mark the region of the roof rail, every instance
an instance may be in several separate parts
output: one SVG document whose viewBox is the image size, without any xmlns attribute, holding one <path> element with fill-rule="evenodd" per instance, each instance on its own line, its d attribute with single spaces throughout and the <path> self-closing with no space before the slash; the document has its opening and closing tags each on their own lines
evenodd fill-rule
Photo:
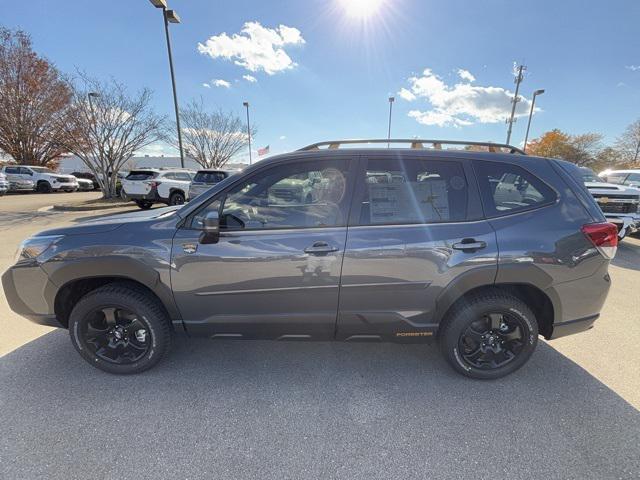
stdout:
<svg viewBox="0 0 640 480">
<path fill-rule="evenodd" d="M 469 141 L 441 140 L 425 139 L 411 138 L 413 139 L 353 139 L 324 141 L 305 146 L 297 151 L 303 151 L 318 150 L 322 147 L 329 149 L 339 149 L 341 145 L 358 144 L 367 144 L 371 143 L 380 144 L 403 143 L 410 144 L 410 149 L 423 149 L 425 144 L 430 144 L 432 149 L 441 150 L 443 145 L 451 145 L 471 147 L 478 146 L 483 147 L 487 147 L 490 152 L 497 152 L 501 149 L 506 149 L 508 153 L 526 155 L 524 151 L 517 147 L 511 145 L 498 143 Z"/>
</svg>

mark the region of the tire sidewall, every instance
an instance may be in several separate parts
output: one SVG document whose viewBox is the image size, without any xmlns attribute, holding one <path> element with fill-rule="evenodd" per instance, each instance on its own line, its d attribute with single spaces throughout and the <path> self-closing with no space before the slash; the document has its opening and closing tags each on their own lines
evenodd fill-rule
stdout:
<svg viewBox="0 0 640 480">
<path fill-rule="evenodd" d="M 441 346 L 447 359 L 458 372 L 470 377 L 480 379 L 496 379 L 507 375 L 517 370 L 527 362 L 537 346 L 538 336 L 538 326 L 534 315 L 526 305 L 516 302 L 512 305 L 507 305 L 501 302 L 484 302 L 480 303 L 474 303 L 458 311 L 454 318 L 451 318 L 441 342 Z M 459 347 L 459 339 L 470 323 L 489 313 L 501 313 L 518 316 L 524 326 L 525 331 L 523 337 L 524 346 L 516 358 L 504 366 L 490 370 L 479 369 L 468 364 L 462 357 Z"/>
<path fill-rule="evenodd" d="M 131 374 L 143 371 L 154 365 L 161 358 L 166 346 L 161 343 L 163 333 L 158 320 L 154 318 L 146 305 L 133 299 L 122 301 L 119 295 L 110 295 L 105 293 L 100 295 L 89 295 L 80 300 L 71 313 L 69 320 L 69 331 L 72 342 L 79 354 L 89 363 L 99 369 L 110 373 L 123 374 Z M 87 320 L 88 315 L 100 307 L 105 308 L 113 307 L 126 309 L 136 313 L 145 324 L 149 330 L 151 341 L 151 345 L 148 352 L 139 360 L 131 364 L 121 365 L 110 363 L 94 355 L 86 346 L 80 337 L 81 324 Z"/>
</svg>

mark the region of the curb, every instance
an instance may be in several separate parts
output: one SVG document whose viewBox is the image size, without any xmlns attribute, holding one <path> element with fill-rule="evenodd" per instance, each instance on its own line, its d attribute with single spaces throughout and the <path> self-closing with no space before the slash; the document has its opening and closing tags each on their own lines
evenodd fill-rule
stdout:
<svg viewBox="0 0 640 480">
<path fill-rule="evenodd" d="M 49 211 L 65 211 L 74 212 L 91 211 L 95 211 L 109 209 L 121 208 L 134 205 L 130 202 L 124 202 L 126 203 L 121 203 L 109 205 L 103 205 L 99 206 L 95 205 L 68 205 L 62 204 L 58 205 L 54 205 L 48 208 Z"/>
</svg>

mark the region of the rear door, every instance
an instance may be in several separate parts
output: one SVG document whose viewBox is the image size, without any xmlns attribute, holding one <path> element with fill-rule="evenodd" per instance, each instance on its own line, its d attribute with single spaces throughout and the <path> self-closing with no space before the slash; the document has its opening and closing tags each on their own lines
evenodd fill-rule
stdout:
<svg viewBox="0 0 640 480">
<path fill-rule="evenodd" d="M 351 197 L 349 161 L 345 159 L 311 159 L 291 161 L 267 167 L 233 184 L 212 198 L 177 231 L 173 244 L 171 281 L 175 298 L 188 331 L 194 334 L 218 337 L 233 337 L 283 339 L 292 338 L 327 339 L 334 336 L 338 304 L 339 282 L 346 237 L 346 224 Z M 216 244 L 199 244 L 203 218 L 209 211 L 219 211 L 222 231 Z"/>
<path fill-rule="evenodd" d="M 479 197 L 471 169 L 466 160 L 435 157 L 406 152 L 402 157 L 373 153 L 362 158 L 356 182 L 357 190 L 350 220 L 342 274 L 337 338 L 347 340 L 378 339 L 402 341 L 423 340 L 436 330 L 436 308 L 439 295 L 465 273 L 475 270 L 485 283 L 492 283 L 496 273 L 497 263 L 497 250 L 495 233 L 487 221 L 482 219 Z"/>
</svg>

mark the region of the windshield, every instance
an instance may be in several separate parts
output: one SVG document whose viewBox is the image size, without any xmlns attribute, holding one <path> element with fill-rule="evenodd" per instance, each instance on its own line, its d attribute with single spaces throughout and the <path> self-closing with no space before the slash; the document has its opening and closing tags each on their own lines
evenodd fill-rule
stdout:
<svg viewBox="0 0 640 480">
<path fill-rule="evenodd" d="M 44 167 L 30 167 L 33 171 L 37 172 L 46 173 L 55 173 L 54 171 L 48 168 Z"/>
<path fill-rule="evenodd" d="M 198 182 L 202 183 L 213 184 L 217 183 L 223 180 L 227 175 L 223 172 L 218 172 L 200 171 L 196 173 L 194 178 L 194 182 Z"/>
</svg>

